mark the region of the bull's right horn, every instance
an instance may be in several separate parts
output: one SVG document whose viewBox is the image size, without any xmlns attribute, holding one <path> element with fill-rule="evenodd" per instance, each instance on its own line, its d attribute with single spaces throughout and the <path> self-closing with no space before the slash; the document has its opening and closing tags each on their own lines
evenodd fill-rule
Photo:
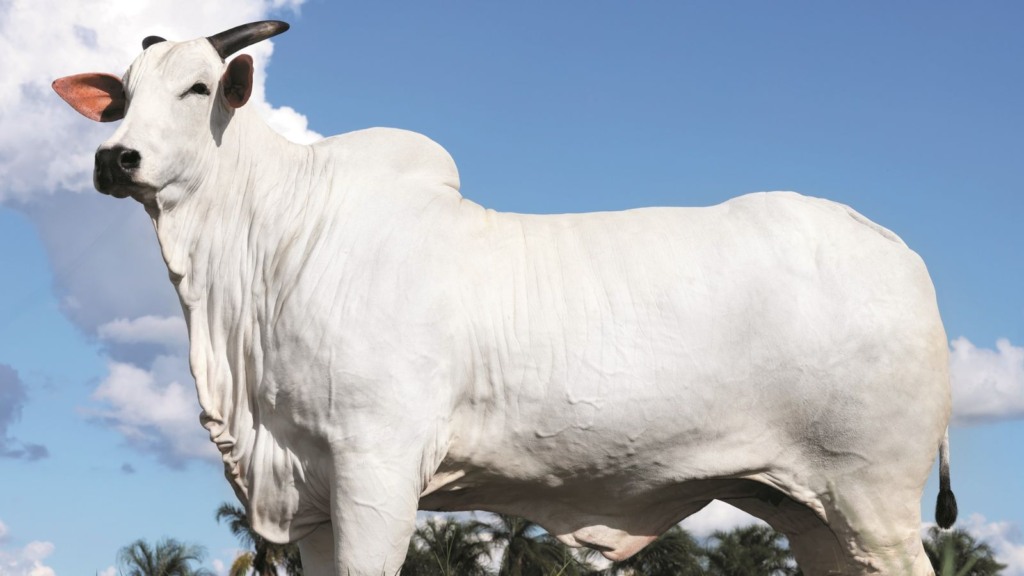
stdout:
<svg viewBox="0 0 1024 576">
<path fill-rule="evenodd" d="M 241 25 L 207 38 L 221 57 L 225 59 L 235 52 L 255 43 L 287 31 L 290 25 L 281 21 L 261 21 Z"/>
</svg>

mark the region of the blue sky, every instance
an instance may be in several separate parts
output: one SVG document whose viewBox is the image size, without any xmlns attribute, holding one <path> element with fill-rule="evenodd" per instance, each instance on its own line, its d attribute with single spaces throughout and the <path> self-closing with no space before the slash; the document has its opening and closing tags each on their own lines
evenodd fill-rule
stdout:
<svg viewBox="0 0 1024 576">
<path fill-rule="evenodd" d="M 416 129 L 444 145 L 459 164 L 463 195 L 490 208 L 523 212 L 572 212 L 656 205 L 709 205 L 746 192 L 785 189 L 844 202 L 897 233 L 926 260 L 934 280 L 953 353 L 956 422 L 951 430 L 953 477 L 963 525 L 993 544 L 1014 575 L 1024 574 L 1024 468 L 1020 458 L 1024 429 L 1024 225 L 1024 67 L 1023 7 L 1020 3 L 698 2 L 339 3 L 317 0 L 201 2 L 197 1 L 0 1 L 0 50 L 20 57 L 0 61 L 0 432 L 0 575 L 102 573 L 114 564 L 117 549 L 136 538 L 176 537 L 208 546 L 211 569 L 222 570 L 236 552 L 234 539 L 212 519 L 217 504 L 233 499 L 197 420 L 179 313 L 142 207 L 91 191 L 90 155 L 115 127 L 93 125 L 67 108 L 48 88 L 54 77 L 85 71 L 123 73 L 148 33 L 186 40 L 266 16 L 288 20 L 293 29 L 270 43 L 253 48 L 266 89 L 254 96 L 284 132 L 300 140 L 378 125 Z M 924 495 L 923 517 L 933 519 L 934 481 Z M 741 521 L 726 513 L 694 527 Z"/>
</svg>

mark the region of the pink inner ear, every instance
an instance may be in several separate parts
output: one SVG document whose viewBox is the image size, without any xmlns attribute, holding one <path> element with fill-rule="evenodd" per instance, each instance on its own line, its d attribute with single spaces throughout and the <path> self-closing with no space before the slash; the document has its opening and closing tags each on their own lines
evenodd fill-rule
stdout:
<svg viewBox="0 0 1024 576">
<path fill-rule="evenodd" d="M 235 108 L 239 108 L 247 102 L 251 95 L 253 83 L 253 59 L 248 55 L 243 54 L 231 61 L 222 77 L 223 91 L 229 105 Z"/>
<path fill-rule="evenodd" d="M 72 106 L 75 110 L 94 121 L 105 122 L 123 119 L 125 113 L 126 101 L 122 84 L 120 79 L 110 74 L 94 73 L 85 73 L 61 78 L 54 81 L 52 85 L 57 94 Z"/>
</svg>

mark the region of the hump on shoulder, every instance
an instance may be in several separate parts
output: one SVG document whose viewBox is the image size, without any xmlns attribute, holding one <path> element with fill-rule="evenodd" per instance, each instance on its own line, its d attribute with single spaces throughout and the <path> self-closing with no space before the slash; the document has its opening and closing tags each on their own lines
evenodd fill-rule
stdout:
<svg viewBox="0 0 1024 576">
<path fill-rule="evenodd" d="M 458 170 L 452 157 L 442 146 L 423 134 L 403 129 L 378 127 L 359 130 L 328 138 L 314 145 L 328 150 L 342 162 L 350 163 L 357 169 L 369 173 L 421 180 L 442 184 L 458 191 L 460 184 Z"/>
</svg>

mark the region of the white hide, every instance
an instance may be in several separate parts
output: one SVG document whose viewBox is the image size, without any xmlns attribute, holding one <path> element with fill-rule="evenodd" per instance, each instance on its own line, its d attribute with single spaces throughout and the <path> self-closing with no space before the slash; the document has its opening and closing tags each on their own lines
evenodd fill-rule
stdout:
<svg viewBox="0 0 1024 576">
<path fill-rule="evenodd" d="M 111 142 L 141 152 L 139 199 L 150 214 L 188 322 L 192 365 L 206 427 L 223 454 L 226 472 L 260 534 L 274 541 L 300 540 L 307 574 L 392 575 L 401 564 L 418 509 L 491 510 L 528 516 L 569 544 L 595 547 L 614 559 L 632 554 L 667 528 L 718 497 L 786 531 L 805 574 L 931 574 L 918 537 L 920 497 L 950 414 L 946 339 L 925 265 L 897 236 L 843 205 L 790 193 L 751 194 L 709 208 L 650 208 L 619 212 L 541 216 L 494 212 L 461 197 L 456 165 L 441 147 L 419 134 L 385 128 L 354 132 L 302 147 L 279 138 L 245 107 L 231 111 L 220 98 L 172 100 L 200 76 L 215 84 L 225 66 L 205 41 L 155 44 L 135 62 L 127 75 L 129 114 Z"/>
</svg>

